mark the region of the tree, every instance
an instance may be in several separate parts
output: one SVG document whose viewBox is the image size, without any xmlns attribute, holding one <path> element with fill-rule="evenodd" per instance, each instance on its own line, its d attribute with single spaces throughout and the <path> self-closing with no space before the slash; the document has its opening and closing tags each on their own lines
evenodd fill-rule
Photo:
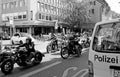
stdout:
<svg viewBox="0 0 120 77">
<path fill-rule="evenodd" d="M 75 26 L 79 27 L 81 24 L 86 23 L 87 23 L 87 22 L 89 19 L 86 8 L 86 5 L 85 4 L 81 2 L 81 3 L 76 2 L 73 0 L 66 0 L 66 1 L 68 5 L 67 4 L 68 11 L 66 15 L 65 13 L 65 16 L 64 21 L 68 23 L 71 27 L 75 27 Z"/>
</svg>

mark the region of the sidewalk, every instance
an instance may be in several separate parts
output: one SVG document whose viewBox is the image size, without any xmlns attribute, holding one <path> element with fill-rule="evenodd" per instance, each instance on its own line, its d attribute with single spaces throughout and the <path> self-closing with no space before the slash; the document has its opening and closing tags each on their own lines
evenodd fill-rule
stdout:
<svg viewBox="0 0 120 77">
<path fill-rule="evenodd" d="M 37 43 L 35 43 L 35 49 L 43 53 L 46 53 L 46 48 L 48 44 L 48 42 L 44 41 L 40 41 Z"/>
</svg>

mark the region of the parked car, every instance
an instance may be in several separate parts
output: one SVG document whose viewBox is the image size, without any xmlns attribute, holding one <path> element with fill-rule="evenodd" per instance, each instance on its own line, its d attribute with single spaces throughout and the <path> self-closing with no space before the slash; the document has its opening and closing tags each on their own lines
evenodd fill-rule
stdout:
<svg viewBox="0 0 120 77">
<path fill-rule="evenodd" d="M 0 39 L 5 40 L 10 40 L 10 36 L 6 33 L 4 32 L 0 32 Z"/>
<path fill-rule="evenodd" d="M 34 39 L 31 34 L 25 33 L 15 33 L 11 38 L 11 43 L 14 44 L 18 44 L 25 43 L 26 42 L 26 38 L 28 38 L 28 37 L 32 39 L 32 43 L 33 42 L 35 41 L 35 37 Z"/>
</svg>

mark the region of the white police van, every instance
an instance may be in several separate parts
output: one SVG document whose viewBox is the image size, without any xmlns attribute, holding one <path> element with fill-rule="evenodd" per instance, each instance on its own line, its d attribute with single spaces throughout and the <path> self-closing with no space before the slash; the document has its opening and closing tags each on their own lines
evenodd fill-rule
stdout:
<svg viewBox="0 0 120 77">
<path fill-rule="evenodd" d="M 111 20 L 97 23 L 95 26 L 92 37 L 90 46 L 89 55 L 89 62 L 88 60 L 89 68 L 89 77 L 120 77 L 120 19 L 113 19 L 115 20 Z"/>
</svg>

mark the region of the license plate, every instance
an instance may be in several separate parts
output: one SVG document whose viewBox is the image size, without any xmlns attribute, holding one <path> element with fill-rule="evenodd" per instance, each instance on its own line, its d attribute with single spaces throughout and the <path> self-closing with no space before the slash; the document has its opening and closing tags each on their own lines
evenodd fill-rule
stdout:
<svg viewBox="0 0 120 77">
<path fill-rule="evenodd" d="M 120 77 L 120 70 L 114 70 L 113 77 Z"/>
</svg>

